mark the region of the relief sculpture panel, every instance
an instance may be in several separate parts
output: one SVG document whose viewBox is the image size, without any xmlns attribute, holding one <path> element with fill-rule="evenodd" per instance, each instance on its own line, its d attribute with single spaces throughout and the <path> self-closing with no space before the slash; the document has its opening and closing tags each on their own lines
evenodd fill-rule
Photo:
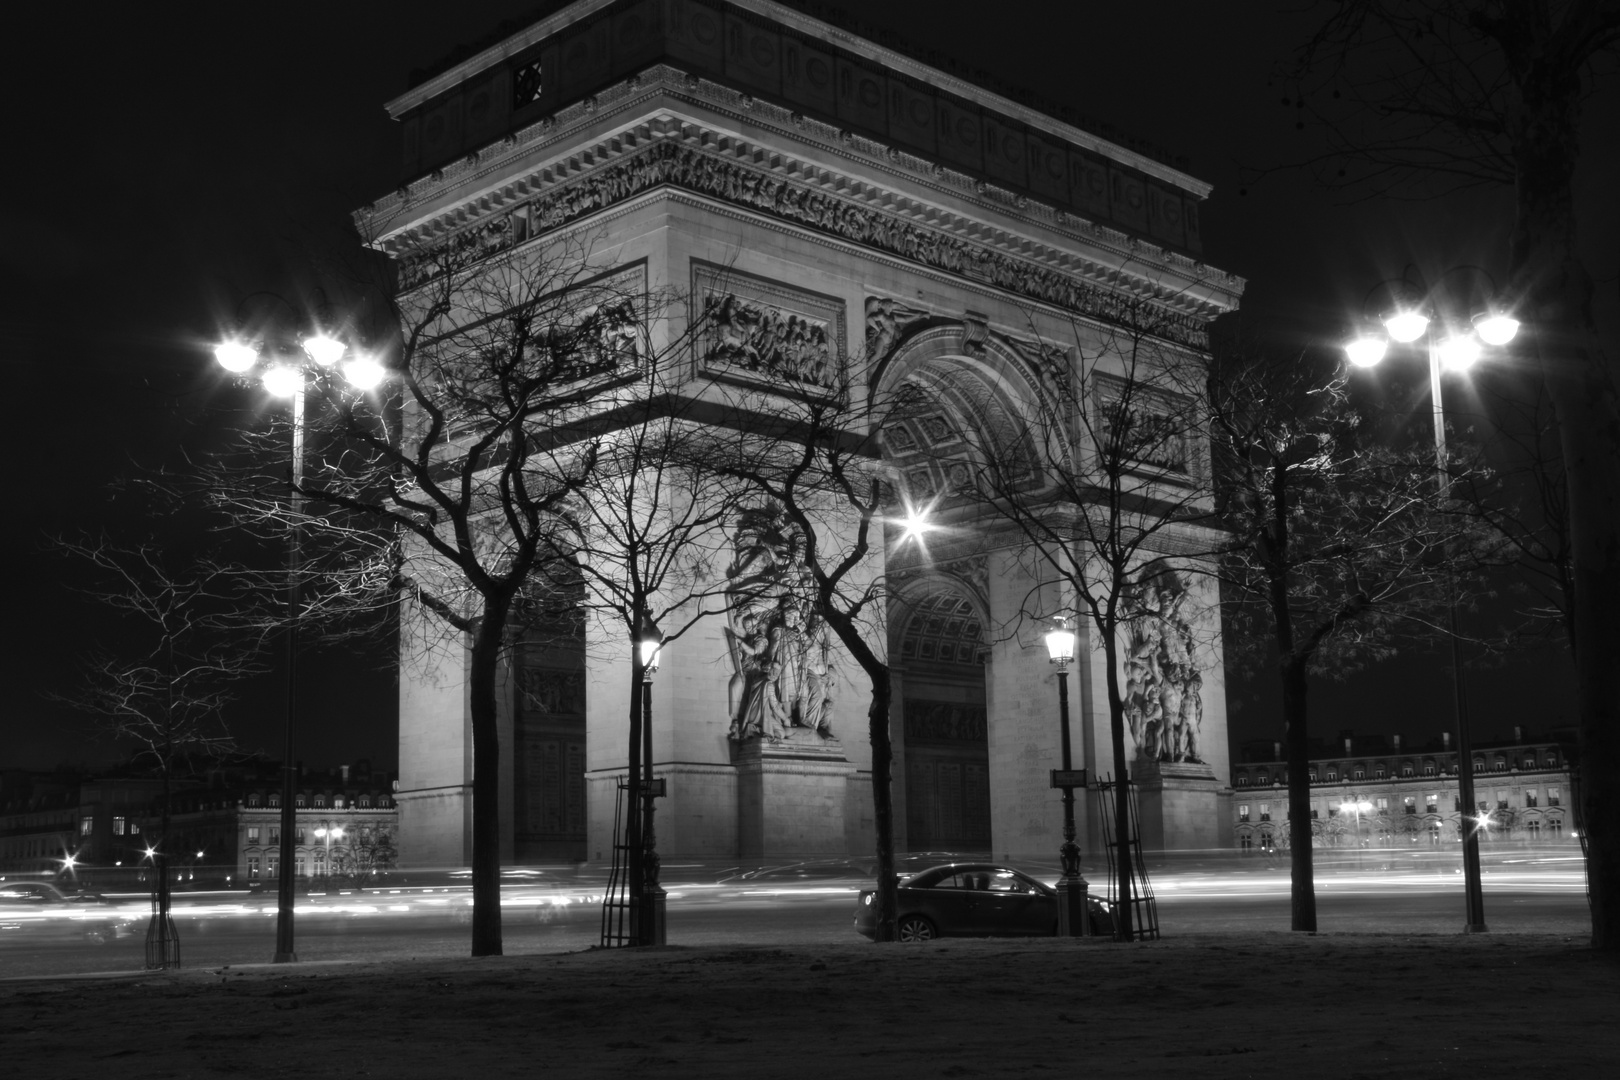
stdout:
<svg viewBox="0 0 1620 1080">
<path fill-rule="evenodd" d="M 836 300 L 706 264 L 693 263 L 693 296 L 700 298 L 702 323 L 698 335 L 698 352 L 704 373 L 734 380 L 823 394 L 837 387 L 844 348 L 843 305 Z"/>
<path fill-rule="evenodd" d="M 1197 663 L 1199 652 L 1195 630 L 1199 615 L 1186 580 L 1180 572 L 1166 566 L 1140 576 L 1130 587 L 1124 600 L 1128 616 L 1123 654 L 1124 710 L 1129 732 L 1141 759 L 1171 762 L 1202 763 L 1200 743 L 1203 679 Z"/>
</svg>

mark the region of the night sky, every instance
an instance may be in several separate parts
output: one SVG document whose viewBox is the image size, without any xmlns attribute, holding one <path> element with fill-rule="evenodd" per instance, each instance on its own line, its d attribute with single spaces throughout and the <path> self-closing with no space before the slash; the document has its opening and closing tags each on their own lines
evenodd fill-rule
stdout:
<svg viewBox="0 0 1620 1080">
<path fill-rule="evenodd" d="M 348 213 L 398 185 L 398 133 L 382 104 L 405 89 L 409 71 L 537 6 L 531 1 L 469 5 L 393 1 L 237 6 L 108 5 L 92 16 L 55 4 L 8 16 L 12 46 L 4 74 L 11 124 L 0 214 L 4 372 L 13 403 L 13 488 L 3 536 L 10 579 L 0 769 L 110 760 L 120 751 L 94 739 L 93 725 L 44 696 L 73 686 L 78 655 L 90 640 L 115 642 L 101 610 L 71 590 L 79 577 L 48 545 L 49 535 L 104 530 L 116 537 L 153 536 L 182 549 L 189 524 L 147 518 L 113 482 L 209 445 L 259 403 L 217 376 L 209 350 L 240 299 L 258 289 L 296 291 L 305 255 L 344 230 Z M 1246 314 L 1304 342 L 1337 339 L 1372 285 L 1414 263 L 1434 269 L 1471 262 L 1501 272 L 1512 208 L 1504 193 L 1478 192 L 1420 204 L 1347 200 L 1296 172 L 1252 182 L 1240 169 L 1290 160 L 1306 143 L 1270 74 L 1315 23 L 1299 3 L 1121 3 L 877 1 L 844 6 L 911 39 L 1187 156 L 1191 173 L 1216 187 L 1203 212 L 1206 262 L 1247 277 Z M 319 767 L 366 756 L 383 768 L 396 767 L 394 688 L 385 650 L 344 647 L 306 656 L 303 759 Z M 1450 726 L 1450 683 L 1440 651 L 1411 650 L 1395 661 L 1313 690 L 1313 731 L 1330 737 L 1344 727 L 1423 740 Z M 1557 644 L 1470 666 L 1468 683 L 1476 740 L 1573 722 L 1568 660 Z M 272 675 L 248 689 L 229 716 L 243 747 L 276 750 L 282 713 L 279 683 Z M 1607 303 L 1615 297 L 1617 202 L 1592 196 L 1583 226 Z M 1232 740 L 1282 737 L 1269 686 L 1233 685 Z M 1585 195 L 1620 190 L 1612 133 L 1620 128 L 1610 95 L 1608 113 L 1588 115 L 1589 145 L 1604 153 L 1583 178 Z M 1497 616 L 1490 609 L 1466 616 L 1466 629 L 1486 633 Z"/>
</svg>

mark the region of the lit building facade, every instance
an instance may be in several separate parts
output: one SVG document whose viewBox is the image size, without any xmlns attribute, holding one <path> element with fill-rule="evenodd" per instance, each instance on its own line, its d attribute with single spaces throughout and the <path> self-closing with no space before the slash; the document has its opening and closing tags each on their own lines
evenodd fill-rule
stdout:
<svg viewBox="0 0 1620 1080">
<path fill-rule="evenodd" d="M 1458 843 L 1465 810 L 1458 795 L 1458 755 L 1451 749 L 1449 735 L 1420 747 L 1404 745 L 1402 738 L 1356 737 L 1347 733 L 1310 762 L 1311 801 L 1310 826 L 1313 846 L 1325 848 L 1436 848 Z M 1517 740 L 1475 748 L 1472 758 L 1477 806 L 1468 815 L 1477 823 L 1483 847 L 1577 845 L 1572 769 L 1565 742 Z M 1262 749 L 1234 767 L 1233 841 L 1240 850 L 1264 850 L 1289 846 L 1291 839 L 1288 817 L 1287 770 L 1278 744 L 1268 744 L 1270 756 Z"/>
<path fill-rule="evenodd" d="M 569 245 L 590 251 L 625 289 L 685 295 L 687 311 L 718 313 L 678 391 L 704 401 L 728 384 L 814 395 L 849 371 L 852 395 L 888 399 L 911 393 L 934 407 L 882 431 L 882 449 L 901 490 L 964 526 L 930 541 L 930 559 L 877 549 L 860 573 L 887 581 L 896 845 L 902 850 L 981 850 L 1005 857 L 1051 857 L 1061 842 L 1060 798 L 1047 779 L 1059 762 L 1056 684 L 1038 633 L 1016 634 L 1030 596 L 1053 588 L 1018 530 L 972 514 L 950 461 L 952 439 L 982 424 L 1017 433 L 1043 394 L 1039 372 L 1053 357 L 1122 372 L 1117 314 L 1133 305 L 1152 312 L 1154 347 L 1194 361 L 1206 352 L 1208 322 L 1237 306 L 1243 281 L 1204 264 L 1199 212 L 1210 188 L 1150 144 L 1101 135 L 1064 109 L 1042 108 L 776 0 L 581 0 L 431 72 L 386 108 L 402 127 L 404 184 L 355 215 L 363 236 L 400 263 L 402 306 L 411 311 L 425 254 L 446 243 L 511 260 Z M 765 732 L 751 726 L 749 681 L 736 627 L 717 615 L 661 652 L 651 754 L 665 791 L 657 813 L 658 850 L 668 856 L 753 860 L 872 853 L 873 817 L 864 678 L 836 646 L 814 727 Z M 586 625 L 576 648 L 516 649 L 501 684 L 501 857 L 504 862 L 611 859 L 616 796 L 627 765 L 629 643 Z M 1127 733 L 1147 849 L 1204 848 L 1231 844 L 1224 681 L 1217 599 L 1209 574 L 1186 573 L 1173 591 L 1187 597 L 1175 722 L 1187 732 L 1175 754 Z M 472 743 L 464 658 L 453 647 L 430 663 L 407 650 L 400 658 L 401 862 L 407 866 L 465 866 L 471 859 Z M 1113 772 L 1102 650 L 1082 622 L 1073 713 L 1077 768 Z M 1191 444 L 1153 467 L 1168 488 L 1196 491 L 1207 481 L 1207 453 Z M 1209 539 L 1169 528 L 1151 557 L 1209 551 Z M 1079 806 L 1082 843 L 1096 852 L 1101 822 L 1094 795 Z M 672 316 L 655 330 L 678 338 L 683 320 Z"/>
</svg>

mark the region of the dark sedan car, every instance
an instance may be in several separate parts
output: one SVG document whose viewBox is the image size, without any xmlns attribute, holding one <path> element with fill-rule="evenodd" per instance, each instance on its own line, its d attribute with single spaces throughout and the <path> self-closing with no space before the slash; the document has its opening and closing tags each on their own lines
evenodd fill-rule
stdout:
<svg viewBox="0 0 1620 1080">
<path fill-rule="evenodd" d="M 1055 935 L 1058 921 L 1058 899 L 1056 890 L 1020 871 L 990 863 L 953 863 L 930 868 L 899 881 L 897 933 L 901 942 L 926 941 L 938 936 Z M 856 931 L 870 938 L 876 935 L 876 889 L 866 889 L 858 894 L 854 925 Z M 1106 903 L 1089 897 L 1090 933 L 1101 936 L 1113 933 L 1113 919 Z"/>
</svg>

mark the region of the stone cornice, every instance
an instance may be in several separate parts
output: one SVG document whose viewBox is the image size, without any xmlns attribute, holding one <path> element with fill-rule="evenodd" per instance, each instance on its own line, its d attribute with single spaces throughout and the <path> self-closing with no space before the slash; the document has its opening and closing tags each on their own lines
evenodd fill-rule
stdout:
<svg viewBox="0 0 1620 1080">
<path fill-rule="evenodd" d="M 770 0 L 726 0 L 731 4 L 811 38 L 826 42 L 899 73 L 946 90 L 959 97 L 1111 159 L 1203 199 L 1209 195 L 1212 185 L 1139 153 L 1061 121 L 806 14 Z M 387 102 L 385 108 L 395 119 L 482 71 L 609 6 L 615 0 L 581 0 Z"/>
<path fill-rule="evenodd" d="M 396 255 L 502 219 L 516 208 L 656 143 L 675 142 L 727 160 L 728 166 L 825 194 L 895 218 L 900 229 L 944 234 L 1126 294 L 1161 295 L 1170 306 L 1209 316 L 1236 305 L 1244 282 L 1187 257 L 927 161 L 665 66 L 660 65 L 404 188 L 355 215 L 358 226 L 380 248 Z M 943 207 L 808 160 L 818 149 L 955 199 L 963 209 Z M 1074 239 L 1085 251 L 1062 248 L 1009 228 L 1021 224 Z M 784 135 L 765 144 L 735 134 L 746 125 Z M 691 104 L 737 123 L 721 131 L 712 118 L 673 110 Z M 605 123 L 614 114 L 639 114 L 639 118 L 612 129 Z M 1004 225 L 966 213 L 976 206 L 993 213 Z M 783 153 L 783 144 L 804 146 L 812 155 Z"/>
</svg>

